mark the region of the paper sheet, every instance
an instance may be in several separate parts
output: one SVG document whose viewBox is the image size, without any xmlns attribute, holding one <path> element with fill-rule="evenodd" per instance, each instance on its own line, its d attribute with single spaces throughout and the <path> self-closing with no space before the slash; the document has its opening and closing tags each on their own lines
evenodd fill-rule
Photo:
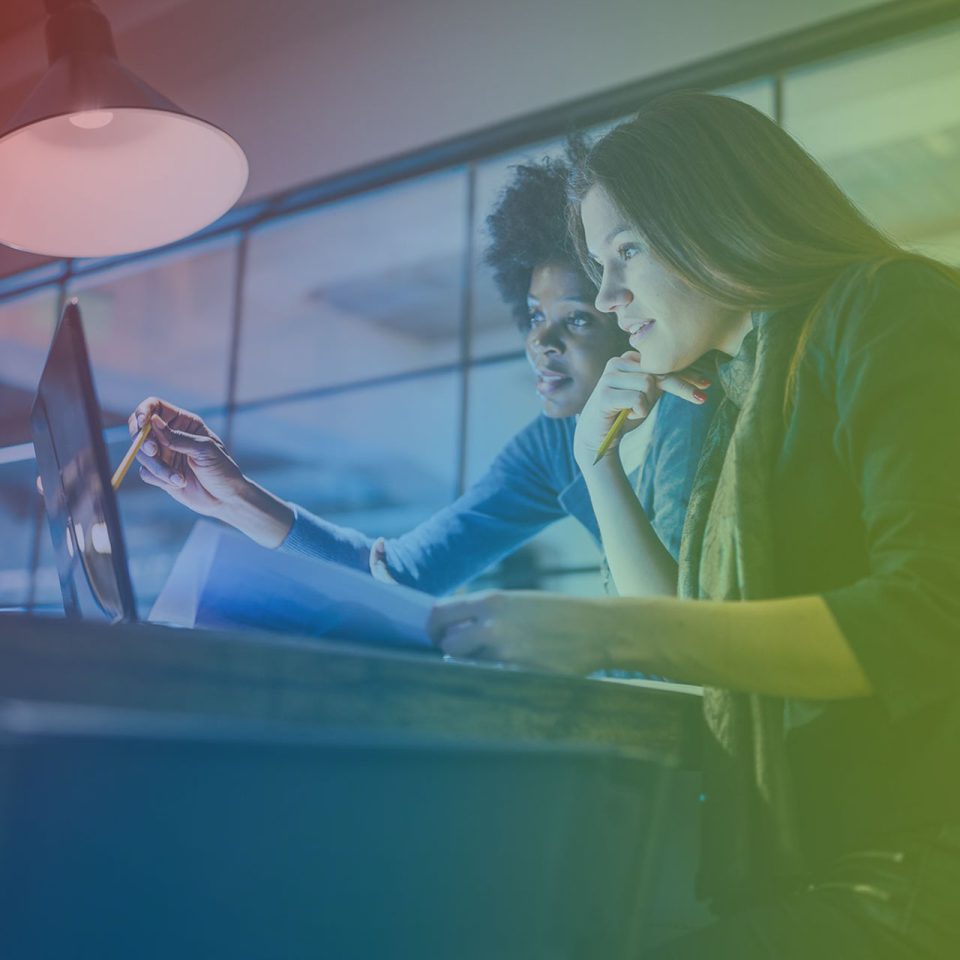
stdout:
<svg viewBox="0 0 960 960">
<path fill-rule="evenodd" d="M 190 627 L 245 628 L 313 636 L 325 636 L 395 646 L 433 648 L 425 632 L 434 597 L 403 586 L 380 582 L 365 573 L 333 563 L 287 555 L 258 546 L 247 537 L 203 519 L 195 525 L 151 611 L 149 620 Z"/>
</svg>

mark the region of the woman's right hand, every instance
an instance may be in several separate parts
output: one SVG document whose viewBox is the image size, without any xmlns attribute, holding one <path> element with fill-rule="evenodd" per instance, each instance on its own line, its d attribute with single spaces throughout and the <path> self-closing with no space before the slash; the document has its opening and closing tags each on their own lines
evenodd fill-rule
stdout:
<svg viewBox="0 0 960 960">
<path fill-rule="evenodd" d="M 246 480 L 238 466 L 227 453 L 221 439 L 196 415 L 153 396 L 141 402 L 129 418 L 128 425 L 131 437 L 135 437 L 148 419 L 152 428 L 137 457 L 140 464 L 140 476 L 147 483 L 163 490 L 174 499 L 200 514 L 226 519 L 223 515 L 240 497 Z"/>
<path fill-rule="evenodd" d="M 641 353 L 630 350 L 621 355 L 610 359 L 580 414 L 574 436 L 574 457 L 584 475 L 595 466 L 597 454 L 617 417 L 624 409 L 629 410 L 628 421 L 641 421 L 647 418 L 663 392 L 668 392 L 697 405 L 704 403 L 707 398 L 703 391 L 710 386 L 710 381 L 691 371 L 662 375 L 646 373 L 643 369 Z M 619 435 L 607 450 L 614 452 L 620 440 Z"/>
</svg>

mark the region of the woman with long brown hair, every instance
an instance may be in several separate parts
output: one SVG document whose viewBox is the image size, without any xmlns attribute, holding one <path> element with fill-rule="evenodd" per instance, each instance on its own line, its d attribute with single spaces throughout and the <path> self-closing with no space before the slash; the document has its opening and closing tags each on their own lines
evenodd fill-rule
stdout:
<svg viewBox="0 0 960 960">
<path fill-rule="evenodd" d="M 629 593 L 631 505 L 615 456 L 591 462 L 618 409 L 633 407 L 646 377 L 682 369 L 705 354 L 713 358 L 724 396 L 708 432 L 682 537 L 679 598 L 589 600 L 496 592 L 444 602 L 432 627 L 445 651 L 579 673 L 613 667 L 659 673 L 703 684 L 706 727 L 704 823 L 701 876 L 719 916 L 717 923 L 656 950 L 657 958 L 921 957 L 953 955 L 960 937 L 960 585 L 960 386 L 960 277 L 950 268 L 901 249 L 872 226 L 801 147 L 759 111 L 729 98 L 692 93 L 661 97 L 596 144 L 574 184 L 576 236 L 600 283 L 596 308 L 614 312 L 641 359 L 634 365 L 612 360 L 582 412 L 574 442 L 621 595 Z"/>
</svg>

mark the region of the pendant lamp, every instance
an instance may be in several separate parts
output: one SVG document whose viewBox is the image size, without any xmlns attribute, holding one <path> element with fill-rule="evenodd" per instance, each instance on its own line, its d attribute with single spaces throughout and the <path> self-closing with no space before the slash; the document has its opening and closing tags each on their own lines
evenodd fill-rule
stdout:
<svg viewBox="0 0 960 960">
<path fill-rule="evenodd" d="M 239 199 L 248 179 L 247 159 L 237 142 L 220 128 L 186 113 L 119 64 L 108 20 L 91 0 L 45 0 L 49 69 L 18 112 L 0 131 L 0 243 L 33 253 L 70 258 L 114 256 L 153 248 L 192 234 L 224 214 Z"/>
</svg>

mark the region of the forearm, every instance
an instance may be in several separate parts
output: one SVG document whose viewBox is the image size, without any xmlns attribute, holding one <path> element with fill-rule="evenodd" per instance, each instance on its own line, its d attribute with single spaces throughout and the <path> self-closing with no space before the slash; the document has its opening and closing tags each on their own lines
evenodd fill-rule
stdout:
<svg viewBox="0 0 960 960">
<path fill-rule="evenodd" d="M 671 676 L 689 682 L 778 696 L 814 699 L 843 699 L 871 695 L 871 686 L 823 599 L 818 595 L 765 601 L 719 602 L 656 598 L 644 600 L 626 598 L 595 604 L 593 632 L 605 638 L 605 658 L 610 665 Z"/>
<path fill-rule="evenodd" d="M 261 545 L 272 549 L 280 546 L 287 537 L 294 519 L 293 512 L 289 505 L 252 481 L 245 478 L 234 497 L 222 502 L 215 515 L 220 520 L 234 527 Z"/>
<path fill-rule="evenodd" d="M 584 472 L 610 571 L 620 597 L 675 596 L 677 585 L 677 564 L 659 539 L 637 498 L 617 456 L 608 456 Z"/>
</svg>

